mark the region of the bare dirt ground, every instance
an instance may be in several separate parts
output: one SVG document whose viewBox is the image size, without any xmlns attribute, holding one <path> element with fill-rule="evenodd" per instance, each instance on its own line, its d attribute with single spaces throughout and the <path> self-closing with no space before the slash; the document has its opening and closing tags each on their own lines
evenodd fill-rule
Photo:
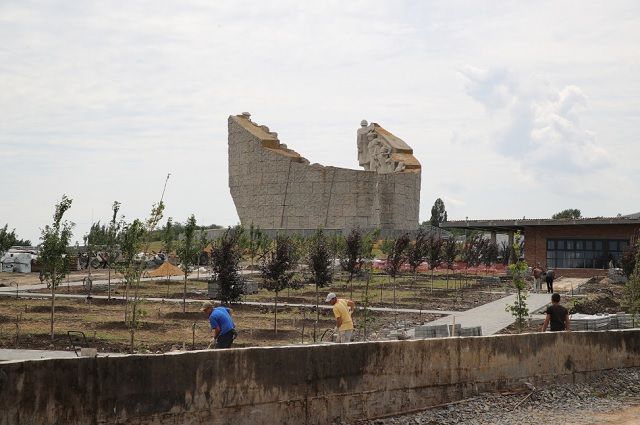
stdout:
<svg viewBox="0 0 640 425">
<path fill-rule="evenodd" d="M 0 348 L 69 349 L 69 342 L 65 332 L 77 329 L 86 333 L 90 345 L 107 352 L 128 352 L 131 346 L 130 328 L 124 321 L 124 305 L 125 285 L 119 283 L 111 285 L 111 301 L 98 298 L 86 299 L 57 299 L 55 313 L 55 338 L 52 343 L 49 336 L 50 318 L 50 300 L 0 297 Z M 206 319 L 198 310 L 200 303 L 187 303 L 185 313 L 181 312 L 184 287 L 183 281 L 158 280 L 141 282 L 137 290 L 139 298 L 166 298 L 174 301 L 160 302 L 142 301 L 138 307 L 133 347 L 135 351 L 163 352 L 175 348 L 197 349 L 206 348 L 211 338 Z M 397 279 L 394 285 L 384 274 L 374 274 L 369 285 L 369 306 L 394 307 L 394 287 L 397 307 L 424 310 L 463 311 L 503 297 L 504 286 L 481 284 L 475 280 L 481 276 L 433 276 L 418 275 L 415 282 L 412 276 L 404 276 Z M 316 304 L 316 295 L 314 285 L 305 285 L 299 289 L 281 291 L 278 301 L 278 333 L 273 331 L 274 293 L 261 289 L 258 293 L 244 297 L 243 301 L 255 301 L 268 303 L 264 306 L 236 305 L 234 316 L 240 335 L 234 344 L 239 347 L 307 343 L 313 340 L 315 308 L 291 308 L 287 304 Z M 402 314 L 370 312 L 367 333 L 369 339 L 384 339 L 396 325 L 410 327 L 434 320 L 441 316 L 436 314 Z M 365 306 L 366 283 L 359 277 L 348 283 L 344 276 L 339 276 L 333 284 L 320 290 L 319 299 L 322 304 L 327 292 L 336 292 L 341 297 L 352 297 L 359 307 Z M 14 285 L 19 282 L 20 290 L 29 290 L 26 285 L 40 283 L 37 273 L 19 274 L 0 273 L 0 282 Z M 207 300 L 207 281 L 188 280 L 185 297 L 190 300 Z M 326 330 L 335 327 L 330 310 L 321 309 L 316 335 L 317 340 Z M 66 279 L 57 290 L 57 294 L 89 295 L 89 288 L 82 285 L 66 285 Z M 362 312 L 358 311 L 354 316 L 357 329 L 355 338 L 362 339 L 364 335 Z M 91 296 L 104 296 L 108 293 L 106 285 L 94 284 L 91 289 Z M 73 272 L 67 281 L 82 281 L 88 272 Z M 105 278 L 107 273 L 101 269 L 92 273 L 94 280 Z M 33 293 L 49 293 L 47 289 L 33 289 Z M 129 288 L 129 297 L 133 296 L 134 290 Z M 260 282 L 260 277 L 254 276 L 255 281 Z M 132 307 L 129 303 L 129 318 Z"/>
<path fill-rule="evenodd" d="M 640 405 L 632 405 L 632 406 L 625 408 L 618 412 L 612 412 L 599 414 L 595 415 L 593 419 L 589 424 L 599 424 L 622 425 L 637 425 L 640 421 Z"/>
<path fill-rule="evenodd" d="M 56 302 L 54 328 L 56 337 L 52 342 L 49 335 L 51 304 L 49 299 L 19 299 L 0 297 L 0 348 L 11 348 L 63 350 L 71 349 L 66 332 L 72 330 L 85 332 L 90 346 L 95 347 L 102 352 L 129 352 L 131 345 L 130 327 L 124 321 L 124 301 L 116 299 L 108 300 L 94 299 L 89 302 L 83 299 L 66 299 L 58 298 Z M 134 351 L 139 352 L 165 352 L 175 348 L 196 349 L 206 348 L 212 338 L 207 319 L 199 310 L 199 304 L 186 304 L 186 312 L 182 312 L 182 304 L 174 302 L 140 302 L 137 311 L 137 324 L 134 335 Z M 278 333 L 274 332 L 274 309 L 268 306 L 258 307 L 242 305 L 232 305 L 234 319 L 240 335 L 234 344 L 238 347 L 298 344 L 303 342 L 310 343 L 313 339 L 315 312 L 310 309 L 302 309 L 283 306 L 278 307 Z M 393 323 L 394 315 L 390 313 L 376 313 L 368 324 L 370 334 L 374 334 Z M 330 310 L 320 310 L 320 320 L 316 333 L 318 340 L 324 331 L 333 328 L 335 323 Z M 404 319 L 418 322 L 433 320 L 438 315 L 404 315 Z M 356 333 L 361 340 L 363 332 L 361 328 Z M 357 313 L 353 318 L 357 326 L 359 318 Z"/>
<path fill-rule="evenodd" d="M 621 312 L 627 312 L 627 308 L 624 302 L 624 284 L 617 284 L 606 278 L 598 280 L 595 280 L 585 284 L 580 287 L 580 291 L 574 296 L 567 294 L 561 294 L 561 299 L 560 304 L 567 308 L 570 314 L 575 314 L 577 313 L 595 315 L 593 314 L 611 314 Z M 542 324 L 535 322 L 529 323 L 523 330 L 523 332 L 539 332 Z M 501 334 L 509 334 L 518 333 L 517 327 L 513 324 L 499 332 Z"/>
</svg>

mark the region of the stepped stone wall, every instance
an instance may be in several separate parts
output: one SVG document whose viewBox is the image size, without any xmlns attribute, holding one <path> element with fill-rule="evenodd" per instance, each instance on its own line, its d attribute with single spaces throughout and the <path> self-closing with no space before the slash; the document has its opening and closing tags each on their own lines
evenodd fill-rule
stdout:
<svg viewBox="0 0 640 425">
<path fill-rule="evenodd" d="M 311 229 L 321 227 L 329 229 L 344 229 L 358 226 L 364 228 L 378 227 L 384 229 L 417 229 L 419 210 L 421 167 L 409 146 L 377 124 L 362 123 L 358 133 L 358 160 L 365 170 L 355 170 L 311 164 L 303 157 L 280 142 L 276 133 L 251 121 L 249 113 L 230 117 L 228 121 L 229 177 L 229 187 L 241 222 L 245 225 L 254 224 L 266 229 Z"/>
</svg>

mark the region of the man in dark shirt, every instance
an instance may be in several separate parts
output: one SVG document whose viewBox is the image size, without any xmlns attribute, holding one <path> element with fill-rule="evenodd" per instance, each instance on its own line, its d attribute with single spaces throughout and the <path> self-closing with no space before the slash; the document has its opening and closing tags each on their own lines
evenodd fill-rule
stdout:
<svg viewBox="0 0 640 425">
<path fill-rule="evenodd" d="M 551 298 L 552 304 L 546 308 L 546 317 L 542 328 L 542 332 L 545 332 L 550 323 L 550 331 L 559 331 L 570 330 L 570 320 L 568 311 L 566 308 L 559 304 L 560 300 L 560 294 L 554 293 Z"/>
<path fill-rule="evenodd" d="M 553 284 L 555 277 L 554 271 L 552 270 L 547 270 L 546 274 L 545 275 L 545 279 L 547 286 L 547 292 L 553 294 Z"/>
</svg>

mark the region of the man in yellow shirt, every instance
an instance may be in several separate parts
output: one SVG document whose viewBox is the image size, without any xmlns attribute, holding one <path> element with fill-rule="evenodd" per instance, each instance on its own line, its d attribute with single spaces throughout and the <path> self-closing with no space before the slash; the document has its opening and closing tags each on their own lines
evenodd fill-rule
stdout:
<svg viewBox="0 0 640 425">
<path fill-rule="evenodd" d="M 336 293 L 329 293 L 327 296 L 325 301 L 333 306 L 333 312 L 336 319 L 336 327 L 338 331 L 337 343 L 344 343 L 351 342 L 354 327 L 351 315 L 355 309 L 355 304 L 352 300 L 344 299 L 338 299 Z"/>
</svg>

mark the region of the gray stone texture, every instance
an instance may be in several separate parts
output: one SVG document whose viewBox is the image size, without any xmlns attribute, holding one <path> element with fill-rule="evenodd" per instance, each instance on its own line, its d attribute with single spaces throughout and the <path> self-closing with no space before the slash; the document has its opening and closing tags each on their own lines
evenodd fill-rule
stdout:
<svg viewBox="0 0 640 425">
<path fill-rule="evenodd" d="M 117 357 L 77 358 L 0 362 L 0 425 L 45 425 L 125 424 L 129 425 L 224 424 L 244 425 L 277 424 L 325 424 L 352 423 L 388 415 L 395 415 L 475 396 L 481 393 L 520 387 L 526 381 L 539 388 L 546 383 L 579 382 L 601 371 L 640 366 L 640 329 L 619 331 L 550 332 L 529 334 L 303 346 L 256 347 L 159 355 L 136 355 Z"/>
<path fill-rule="evenodd" d="M 229 187 L 241 222 L 245 225 L 253 224 L 266 229 L 311 229 L 321 227 L 328 229 L 345 229 L 353 227 L 391 229 L 416 229 L 418 224 L 421 170 L 419 162 L 413 157 L 411 149 L 399 139 L 376 124 L 362 127 L 358 132 L 358 139 L 363 138 L 362 132 L 366 130 L 370 138 L 374 137 L 386 146 L 385 151 L 390 156 L 377 160 L 376 164 L 386 161 L 386 168 L 376 170 L 355 170 L 311 164 L 296 152 L 280 143 L 276 133 L 269 131 L 268 127 L 258 125 L 252 122 L 248 113 L 236 116 L 230 116 L 228 121 L 229 177 Z M 367 163 L 364 168 L 372 168 Z M 359 158 L 362 153 L 359 145 Z"/>
</svg>

